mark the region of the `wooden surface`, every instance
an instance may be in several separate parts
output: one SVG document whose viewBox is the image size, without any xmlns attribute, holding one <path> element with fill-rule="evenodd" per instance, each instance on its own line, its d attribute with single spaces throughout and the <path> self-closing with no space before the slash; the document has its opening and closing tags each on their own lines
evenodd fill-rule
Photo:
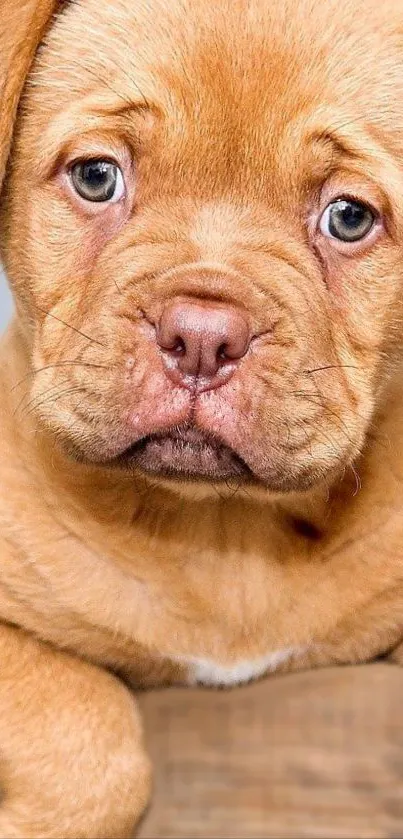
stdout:
<svg viewBox="0 0 403 839">
<path fill-rule="evenodd" d="M 153 692 L 140 697 L 149 746 L 156 768 L 154 801 L 138 835 L 143 839 L 191 839 L 196 837 L 245 839 L 306 837 L 310 839 L 370 839 L 374 838 L 397 839 L 403 837 L 403 670 L 392 664 L 379 663 L 361 667 L 332 669 L 269 678 L 258 684 L 230 692 L 179 689 Z"/>
</svg>

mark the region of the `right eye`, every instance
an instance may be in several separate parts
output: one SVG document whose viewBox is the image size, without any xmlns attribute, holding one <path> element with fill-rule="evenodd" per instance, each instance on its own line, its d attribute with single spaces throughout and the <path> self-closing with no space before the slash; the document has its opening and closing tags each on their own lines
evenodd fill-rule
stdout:
<svg viewBox="0 0 403 839">
<path fill-rule="evenodd" d="M 117 164 L 107 160 L 99 159 L 95 160 L 80 161 L 75 163 L 70 170 L 70 175 L 73 186 L 76 192 L 86 201 L 96 203 L 116 203 L 124 196 L 126 187 L 123 174 L 120 168 Z"/>
<path fill-rule="evenodd" d="M 339 198 L 329 204 L 323 213 L 320 225 L 321 232 L 329 239 L 336 239 L 348 243 L 353 244 L 363 239 L 369 234 L 375 223 L 375 217 L 374 213 L 366 203 L 346 198 Z"/>
</svg>

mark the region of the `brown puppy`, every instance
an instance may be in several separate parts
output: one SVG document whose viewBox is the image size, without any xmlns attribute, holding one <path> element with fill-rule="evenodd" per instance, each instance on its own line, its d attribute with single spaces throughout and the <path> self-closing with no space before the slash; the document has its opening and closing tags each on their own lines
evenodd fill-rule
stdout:
<svg viewBox="0 0 403 839">
<path fill-rule="evenodd" d="M 4 175 L 0 220 L 2 255 L 16 296 L 17 315 L 1 346 L 0 647 L 1 836 L 128 836 L 147 800 L 149 770 L 132 696 L 125 686 L 176 682 L 233 685 L 282 668 L 368 660 L 397 648 L 403 634 L 402 402 L 403 178 L 403 2 L 366 1 L 364 11 L 348 0 L 73 0 L 0 0 L 0 176 Z"/>
</svg>

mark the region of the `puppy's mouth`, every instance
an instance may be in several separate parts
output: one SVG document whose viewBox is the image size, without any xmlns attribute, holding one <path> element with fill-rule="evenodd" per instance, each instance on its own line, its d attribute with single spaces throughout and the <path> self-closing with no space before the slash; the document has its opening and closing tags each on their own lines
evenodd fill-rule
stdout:
<svg viewBox="0 0 403 839">
<path fill-rule="evenodd" d="M 183 427 L 161 434 L 149 435 L 126 450 L 115 462 L 118 466 L 129 468 L 138 468 L 147 473 L 158 476 L 192 480 L 226 481 L 233 479 L 244 481 L 253 481 L 252 472 L 239 456 L 229 447 L 216 438 L 196 429 Z"/>
</svg>

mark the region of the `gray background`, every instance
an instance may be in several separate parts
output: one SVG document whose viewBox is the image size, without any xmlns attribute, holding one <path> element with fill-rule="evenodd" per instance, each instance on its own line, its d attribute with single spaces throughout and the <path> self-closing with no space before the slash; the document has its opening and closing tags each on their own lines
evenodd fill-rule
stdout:
<svg viewBox="0 0 403 839">
<path fill-rule="evenodd" d="M 12 308 L 11 298 L 6 282 L 5 278 L 0 265 L 0 331 L 4 328 L 10 316 Z"/>
</svg>

